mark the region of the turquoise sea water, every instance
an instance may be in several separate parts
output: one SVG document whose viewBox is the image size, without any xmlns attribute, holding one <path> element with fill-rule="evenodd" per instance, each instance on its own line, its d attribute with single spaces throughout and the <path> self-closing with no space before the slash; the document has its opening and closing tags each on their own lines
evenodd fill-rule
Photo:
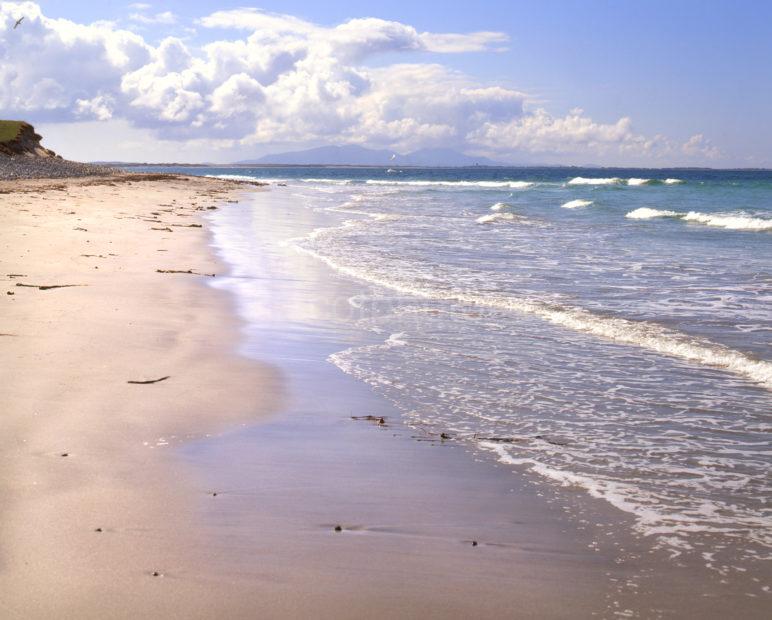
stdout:
<svg viewBox="0 0 772 620">
<path fill-rule="evenodd" d="M 447 434 L 519 470 L 541 484 L 574 486 L 634 516 L 636 532 L 673 556 L 695 556 L 719 573 L 741 572 L 769 559 L 772 546 L 771 486 L 772 367 L 772 172 L 688 170 L 496 169 L 238 168 L 184 168 L 189 173 L 265 180 L 295 208 L 322 214 L 326 224 L 291 243 L 362 286 L 342 314 L 374 334 L 375 341 L 332 354 L 329 361 L 391 399 L 417 429 Z"/>
</svg>

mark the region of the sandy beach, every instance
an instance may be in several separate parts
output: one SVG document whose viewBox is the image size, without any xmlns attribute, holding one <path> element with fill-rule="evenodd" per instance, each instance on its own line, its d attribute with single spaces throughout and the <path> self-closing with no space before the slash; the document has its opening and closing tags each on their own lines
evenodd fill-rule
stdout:
<svg viewBox="0 0 772 620">
<path fill-rule="evenodd" d="M 311 451 L 298 454 L 290 442 L 270 443 L 268 468 L 246 472 L 247 484 L 272 487 L 258 506 L 194 475 L 206 458 L 187 463 L 167 447 L 191 444 L 222 431 L 251 425 L 280 408 L 284 398 L 281 371 L 235 354 L 239 326 L 226 294 L 202 285 L 223 267 L 207 249 L 207 234 L 198 215 L 213 208 L 236 208 L 236 184 L 200 179 L 123 180 L 28 181 L 3 187 L 3 229 L 2 398 L 4 402 L 0 587 L 3 618 L 202 617 L 254 617 L 255 612 L 277 617 L 425 617 L 502 616 L 518 600 L 536 614 L 567 618 L 565 602 L 544 596 L 545 584 L 557 584 L 568 571 L 572 576 L 571 599 L 588 613 L 603 598 L 597 574 L 585 575 L 576 540 L 556 556 L 552 550 L 562 523 L 551 518 L 547 528 L 521 499 L 521 512 L 529 521 L 509 543 L 475 555 L 469 533 L 476 532 L 491 542 L 512 536 L 475 522 L 478 515 L 469 493 L 498 506 L 495 521 L 508 522 L 510 480 L 505 474 L 478 488 L 489 475 L 481 468 L 470 470 L 444 450 L 438 461 L 412 441 L 384 404 L 381 409 L 404 439 L 397 468 L 363 464 L 373 445 L 386 437 L 368 422 L 352 424 L 346 415 L 324 420 L 328 404 L 290 420 L 292 441 L 319 439 Z M 341 376 L 346 408 L 372 407 L 372 396 L 329 365 L 318 364 L 327 373 Z M 528 558 L 515 572 L 526 584 L 513 589 L 512 550 Z M 366 493 L 370 525 L 354 523 Z M 350 536 L 341 548 L 335 517 Z M 300 379 L 317 387 L 326 381 L 308 373 Z M 449 466 L 458 472 L 457 483 L 445 479 Z M 372 525 L 403 522 L 392 531 Z M 158 270 L 194 271 L 196 275 Z"/>
<path fill-rule="evenodd" d="M 422 3 L 113 2 L 0 0 L 0 620 L 297 620 L 621 620 L 766 620 L 772 617 L 772 135 L 768 115 L 771 2 L 626 4 L 623 11 L 581 2 Z"/>
<path fill-rule="evenodd" d="M 319 617 L 324 618 L 461 617 L 720 617 L 742 601 L 749 618 L 764 613 L 730 586 L 719 586 L 714 595 L 686 601 L 701 573 L 678 571 L 663 554 L 652 555 L 644 540 L 604 541 L 608 528 L 628 529 L 627 517 L 605 505 L 589 506 L 579 490 L 547 489 L 475 455 L 462 444 L 418 432 L 402 423 L 400 413 L 366 386 L 326 362 L 326 356 L 362 336 L 339 313 L 356 289 L 311 258 L 286 249 L 280 239 L 317 226 L 315 220 L 298 220 L 281 193 L 222 180 L 164 175 L 3 182 L 0 215 L 3 290 L 0 335 L 2 417 L 0 487 L 0 614 L 4 618 L 108 618 Z M 265 249 L 256 276 L 236 276 L 212 247 L 245 213 L 252 213 L 251 233 Z M 248 332 L 228 288 L 242 282 L 251 287 L 263 320 Z"/>
<path fill-rule="evenodd" d="M 2 617 L 115 617 L 118 609 L 128 618 L 153 601 L 143 582 L 162 565 L 175 564 L 192 540 L 186 506 L 193 500 L 160 446 L 175 436 L 198 437 L 269 412 L 280 392 L 276 375 L 267 368 L 231 354 L 237 330 L 224 297 L 197 282 L 207 276 L 157 272 L 164 269 L 213 274 L 221 267 L 206 252 L 206 235 L 196 217 L 197 209 L 214 208 L 233 188 L 233 183 L 190 179 L 141 180 L 130 179 L 3 182 L 1 202 L 3 307 L 0 322 L 3 414 L 0 527 L 0 595 Z M 167 378 L 152 384 L 130 383 Z"/>
<path fill-rule="evenodd" d="M 584 519 L 566 519 L 565 510 L 584 515 L 587 500 L 579 490 L 548 490 L 480 459 L 461 444 L 420 434 L 400 421 L 400 413 L 366 386 L 324 361 L 328 355 L 360 337 L 334 314 L 355 291 L 346 279 L 332 278 L 314 260 L 267 242 L 317 225 L 313 219 L 293 223 L 294 212 L 280 193 L 221 180 L 178 176 L 137 176 L 0 183 L 2 311 L 0 315 L 0 396 L 4 405 L 0 443 L 0 615 L 4 618 L 211 618 L 215 617 L 426 618 L 558 618 L 636 616 L 722 617 L 743 596 L 730 590 L 697 600 L 684 599 L 698 573 L 686 576 L 638 541 L 603 543 L 607 527 L 627 528 L 625 515 L 596 504 Z M 263 334 L 245 352 L 245 325 L 226 287 L 207 285 L 235 277 L 213 251 L 213 229 L 256 209 L 251 229 L 266 251 L 255 278 L 262 278 Z M 745 604 L 746 617 L 763 617 L 752 601 Z M 366 414 L 376 421 L 351 419 Z"/>
</svg>

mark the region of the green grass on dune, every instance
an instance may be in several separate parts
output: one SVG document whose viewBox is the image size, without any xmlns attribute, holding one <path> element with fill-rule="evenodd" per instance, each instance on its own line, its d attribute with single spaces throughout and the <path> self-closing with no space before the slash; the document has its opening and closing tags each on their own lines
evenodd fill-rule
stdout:
<svg viewBox="0 0 772 620">
<path fill-rule="evenodd" d="M 0 143 L 2 143 L 14 140 L 18 135 L 20 131 L 22 123 L 21 121 L 0 120 Z"/>
</svg>

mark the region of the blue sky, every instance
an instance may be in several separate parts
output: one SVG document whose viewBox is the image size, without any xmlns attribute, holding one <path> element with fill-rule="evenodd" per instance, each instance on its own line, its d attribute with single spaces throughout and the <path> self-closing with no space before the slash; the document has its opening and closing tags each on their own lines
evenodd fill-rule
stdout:
<svg viewBox="0 0 772 620">
<path fill-rule="evenodd" d="M 295 97 L 289 73 L 281 77 L 282 88 L 249 70 L 238 84 L 223 74 L 203 86 L 194 66 L 176 67 L 182 89 L 198 100 L 184 119 L 161 108 L 158 83 L 170 79 L 168 71 L 148 70 L 135 75 L 133 90 L 115 76 L 103 84 L 93 78 L 93 92 L 59 96 L 62 105 L 79 106 L 78 115 L 14 109 L 14 104 L 0 100 L 9 111 L 23 112 L 46 127 L 47 135 L 66 141 L 78 127 L 104 123 L 127 145 L 124 155 L 134 154 L 149 140 L 160 156 L 174 153 L 187 160 L 239 158 L 283 149 L 350 141 L 401 150 L 424 146 L 446 146 L 517 162 L 740 166 L 772 166 L 772 129 L 765 119 L 772 108 L 772 39 L 768 35 L 772 2 L 625 2 L 575 1 L 435 3 L 395 0 L 383 3 L 286 1 L 165 1 L 132 7 L 130 2 L 77 2 L 41 0 L 37 3 L 45 19 L 64 18 L 83 25 L 108 19 L 112 29 L 135 32 L 155 55 L 166 37 L 178 38 L 191 60 L 201 56 L 202 46 L 219 41 L 247 40 L 252 31 L 232 27 L 239 22 L 233 15 L 226 28 L 199 21 L 218 11 L 247 7 L 298 19 L 284 44 L 294 49 L 309 23 L 324 30 L 324 41 L 337 40 L 339 27 L 353 19 L 370 17 L 399 24 L 417 33 L 466 34 L 484 31 L 507 36 L 505 41 L 491 39 L 476 51 L 448 51 L 446 46 L 411 42 L 389 28 L 390 43 L 382 46 L 384 24 L 357 22 L 356 42 L 378 39 L 378 50 L 343 54 L 335 50 L 301 75 L 346 82 L 349 93 L 324 104 L 334 107 L 290 130 L 276 130 L 277 123 L 292 124 L 281 113 Z M 218 119 L 212 110 L 252 94 L 263 112 Z M 407 101 L 410 80 L 438 81 L 436 90 L 416 95 L 431 102 L 438 116 Z M 13 63 L 1 44 L 12 45 L 11 31 L 0 31 L 0 69 Z M 97 138 L 81 147 L 78 155 L 94 158 L 98 149 L 111 150 Z M 225 126 L 217 135 L 191 130 L 197 119 Z M 459 81 L 448 102 L 438 99 L 441 80 Z M 345 76 L 330 73 L 328 60 L 344 70 Z M 442 67 L 430 75 L 415 70 L 424 66 Z M 143 70 L 134 65 L 121 68 L 127 74 Z M 298 110 L 315 108 L 315 101 L 308 100 Z M 311 45 L 311 55 L 321 58 L 320 47 Z M 474 115 L 479 124 L 458 123 Z M 407 64 L 414 68 L 414 75 L 399 69 Z M 121 159 L 119 144 L 111 149 Z M 368 85 L 358 85 L 360 74 Z"/>
</svg>

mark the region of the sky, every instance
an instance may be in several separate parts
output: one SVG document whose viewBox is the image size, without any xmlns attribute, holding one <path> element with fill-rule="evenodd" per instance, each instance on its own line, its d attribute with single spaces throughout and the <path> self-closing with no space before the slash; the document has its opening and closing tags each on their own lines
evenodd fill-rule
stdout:
<svg viewBox="0 0 772 620">
<path fill-rule="evenodd" d="M 0 117 L 28 120 L 45 136 L 44 144 L 69 158 L 84 160 L 227 162 L 328 144 L 356 144 L 403 153 L 422 148 L 448 148 L 513 164 L 549 164 L 651 166 L 772 167 L 772 36 L 772 2 L 750 1 L 478 0 L 474 3 L 391 0 L 382 3 L 341 1 L 289 0 L 252 3 L 248 0 L 142 2 L 43 0 L 35 2 L 0 2 Z"/>
</svg>

